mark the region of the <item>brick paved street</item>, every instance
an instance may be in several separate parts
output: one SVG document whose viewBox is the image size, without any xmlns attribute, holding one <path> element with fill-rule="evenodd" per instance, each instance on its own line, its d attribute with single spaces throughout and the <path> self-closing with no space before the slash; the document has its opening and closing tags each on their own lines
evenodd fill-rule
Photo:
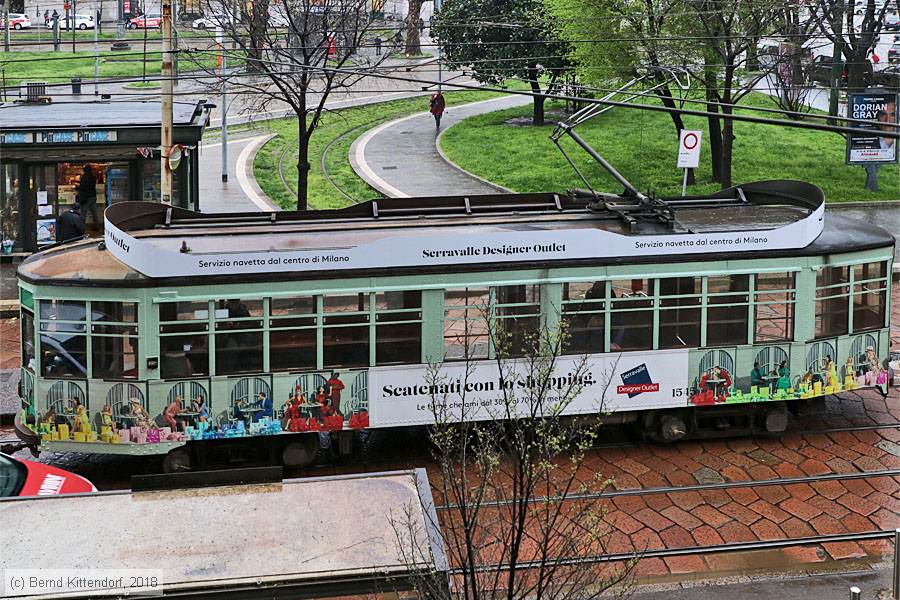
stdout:
<svg viewBox="0 0 900 600">
<path fill-rule="evenodd" d="M 609 444 L 588 454 L 583 480 L 600 473 L 613 479 L 612 492 L 639 489 L 648 491 L 638 495 L 616 496 L 608 501 L 609 536 L 605 552 L 614 553 L 714 545 L 725 543 L 763 541 L 839 533 L 887 530 L 900 527 L 900 475 L 719 489 L 656 491 L 652 488 L 695 486 L 699 484 L 743 482 L 900 469 L 900 429 L 889 424 L 900 422 L 900 396 L 894 389 L 886 401 L 873 391 L 865 390 L 828 398 L 825 414 L 794 420 L 787 434 L 775 437 L 752 437 L 670 444 Z M 771 550 L 642 559 L 636 573 L 649 581 L 730 573 L 773 572 L 829 567 L 839 560 L 855 565 L 880 561 L 893 547 L 885 540 L 838 542 Z M 40 460 L 56 463 L 96 480 L 102 488 L 127 487 L 129 474 L 142 472 L 147 466 L 146 460 L 133 458 L 44 455 Z M 359 463 L 322 467 L 302 473 L 319 475 L 404 468 L 414 466 L 432 467 L 427 451 L 408 452 L 409 444 L 390 444 Z M 18 319 L 8 318 L 0 321 L 0 369 L 15 369 L 18 358 Z M 815 433 L 821 429 L 885 424 L 874 430 Z M 895 285 L 892 321 L 900 324 L 898 289 Z M 893 330 L 900 340 L 900 327 Z"/>
</svg>

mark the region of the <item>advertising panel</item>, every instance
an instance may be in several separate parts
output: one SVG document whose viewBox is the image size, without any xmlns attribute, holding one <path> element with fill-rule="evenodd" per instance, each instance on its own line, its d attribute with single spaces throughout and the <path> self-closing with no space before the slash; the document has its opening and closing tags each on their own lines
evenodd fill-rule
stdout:
<svg viewBox="0 0 900 600">
<path fill-rule="evenodd" d="M 222 251 L 215 241 L 192 240 L 189 248 L 181 249 L 179 238 L 148 238 L 136 237 L 117 227 L 111 219 L 105 220 L 105 240 L 107 249 L 119 260 L 138 272 L 150 277 L 191 276 L 346 270 L 351 269 L 542 261 L 619 257 L 655 256 L 676 252 L 680 254 L 763 251 L 805 247 L 814 241 L 823 229 L 824 203 L 804 218 L 775 229 L 654 235 L 625 235 L 601 229 L 581 228 L 564 230 L 516 229 L 500 230 L 474 227 L 452 234 L 438 234 L 424 229 L 420 232 L 391 235 L 344 247 L 334 247 L 332 237 L 311 238 L 309 247 L 297 249 L 294 241 L 286 241 L 283 250 L 278 247 L 281 242 L 274 236 L 265 237 L 266 249 L 249 249 L 243 252 Z"/>
<path fill-rule="evenodd" d="M 531 371 L 526 361 L 505 362 L 501 373 L 496 361 L 485 360 L 467 364 L 463 363 L 444 363 L 436 373 L 423 365 L 369 369 L 370 421 L 373 427 L 431 424 L 435 422 L 435 411 L 451 420 L 487 420 L 505 417 L 507 404 L 515 400 L 519 417 L 529 414 L 529 394 L 533 383 L 528 376 Z M 558 396 L 578 385 L 582 391 L 565 406 L 563 413 L 571 415 L 630 410 L 688 406 L 686 387 L 689 351 L 685 350 L 667 351 L 641 352 L 589 356 L 585 368 L 579 369 L 583 357 L 559 357 L 551 379 L 552 386 Z M 547 407 L 553 404 L 553 399 L 543 401 Z"/>
<path fill-rule="evenodd" d="M 849 118 L 879 122 L 876 124 L 852 123 L 855 128 L 870 130 L 874 133 L 880 131 L 896 132 L 896 124 L 898 120 L 897 94 L 885 92 L 869 92 L 857 94 L 850 94 L 848 104 Z M 897 139 L 865 134 L 852 134 L 847 137 L 847 153 L 846 160 L 848 164 L 876 164 L 897 162 Z"/>
</svg>

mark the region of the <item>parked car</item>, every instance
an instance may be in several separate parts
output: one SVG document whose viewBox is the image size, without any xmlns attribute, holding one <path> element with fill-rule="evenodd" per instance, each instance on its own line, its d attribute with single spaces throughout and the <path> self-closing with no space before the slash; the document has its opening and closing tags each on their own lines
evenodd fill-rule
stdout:
<svg viewBox="0 0 900 600">
<path fill-rule="evenodd" d="M 900 43 L 895 43 L 888 49 L 888 63 L 892 64 L 900 62 Z"/>
<path fill-rule="evenodd" d="M 9 13 L 8 20 L 11 28 L 15 30 L 27 29 L 32 27 L 32 23 L 27 15 L 18 13 Z M 0 22 L 0 28 L 5 28 L 5 23 Z"/>
<path fill-rule="evenodd" d="M 823 55 L 815 56 L 809 64 L 807 70 L 810 81 L 826 86 L 830 85 L 831 79 L 833 60 L 831 56 Z M 871 63 L 868 64 L 863 76 L 863 82 L 865 86 L 873 85 L 874 78 Z M 840 73 L 839 87 L 846 87 L 847 83 L 848 73 L 846 63 L 842 61 Z"/>
<path fill-rule="evenodd" d="M 31 496 L 41 496 L 92 492 L 97 491 L 96 487 L 88 480 L 76 474 L 52 466 L 37 462 L 18 459 L 5 454 L 0 454 L 0 497 Z"/>
<path fill-rule="evenodd" d="M 74 25 L 76 29 L 82 30 L 93 29 L 94 27 L 94 17 L 91 15 L 74 15 Z M 66 30 L 70 29 L 71 17 L 67 18 L 63 14 L 59 19 L 59 26 L 61 30 Z M 53 22 L 51 19 L 47 25 L 48 29 L 53 27 Z"/>
<path fill-rule="evenodd" d="M 886 14 L 884 20 L 883 28 L 887 31 L 900 31 L 900 15 L 896 14 Z"/>
<path fill-rule="evenodd" d="M 161 14 L 145 14 L 131 19 L 128 23 L 128 29 L 151 28 L 161 28 Z"/>
<path fill-rule="evenodd" d="M 896 91 L 900 89 L 900 65 L 892 65 L 874 73 L 874 85 Z"/>
<path fill-rule="evenodd" d="M 178 16 L 178 22 L 183 25 L 187 25 L 198 19 L 203 17 L 202 13 L 196 12 L 181 12 Z"/>
<path fill-rule="evenodd" d="M 223 14 L 217 14 L 215 15 L 208 15 L 194 20 L 190 26 L 194 29 L 216 29 L 222 24 L 227 24 L 231 22 L 228 16 Z"/>
</svg>

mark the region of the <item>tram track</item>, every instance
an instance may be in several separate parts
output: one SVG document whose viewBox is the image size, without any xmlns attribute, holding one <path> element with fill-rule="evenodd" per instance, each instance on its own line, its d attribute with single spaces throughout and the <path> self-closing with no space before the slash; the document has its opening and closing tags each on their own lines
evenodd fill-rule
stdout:
<svg viewBox="0 0 900 600">
<path fill-rule="evenodd" d="M 696 492 L 754 487 L 763 487 L 781 485 L 809 484 L 827 481 L 840 481 L 886 477 L 900 477 L 900 468 L 876 471 L 864 471 L 849 473 L 834 473 L 810 476 L 741 481 L 675 486 L 662 486 L 646 488 L 637 488 L 576 494 L 571 494 L 564 497 L 540 496 L 528 499 L 526 503 L 533 504 L 558 501 L 600 500 L 619 497 Z M 488 501 L 480 503 L 480 507 L 490 508 L 509 505 L 520 501 L 509 500 L 507 501 Z M 436 505 L 435 509 L 439 511 L 461 509 L 464 505 L 453 503 L 442 505 Z"/>
<path fill-rule="evenodd" d="M 855 533 L 828 534 L 784 539 L 726 543 L 701 546 L 668 548 L 664 549 L 649 549 L 641 551 L 592 555 L 580 557 L 569 557 L 539 561 L 525 561 L 516 563 L 515 568 L 520 569 L 546 568 L 549 561 L 555 566 L 574 566 L 655 558 L 760 550 L 778 549 L 799 546 L 886 539 L 894 538 L 895 530 L 875 530 Z M 482 565 L 474 568 L 479 572 L 487 572 L 508 570 L 511 565 L 497 564 L 495 565 Z M 462 574 L 468 571 L 457 567 L 451 567 L 450 573 L 454 575 Z"/>
</svg>

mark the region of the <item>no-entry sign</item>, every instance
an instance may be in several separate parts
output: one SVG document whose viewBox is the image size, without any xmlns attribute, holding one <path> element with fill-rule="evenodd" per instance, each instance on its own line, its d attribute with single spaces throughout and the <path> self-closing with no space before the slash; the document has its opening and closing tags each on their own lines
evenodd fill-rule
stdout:
<svg viewBox="0 0 900 600">
<path fill-rule="evenodd" d="M 682 130 L 680 133 L 677 168 L 695 168 L 699 166 L 702 135 L 702 131 L 698 130 Z"/>
</svg>

